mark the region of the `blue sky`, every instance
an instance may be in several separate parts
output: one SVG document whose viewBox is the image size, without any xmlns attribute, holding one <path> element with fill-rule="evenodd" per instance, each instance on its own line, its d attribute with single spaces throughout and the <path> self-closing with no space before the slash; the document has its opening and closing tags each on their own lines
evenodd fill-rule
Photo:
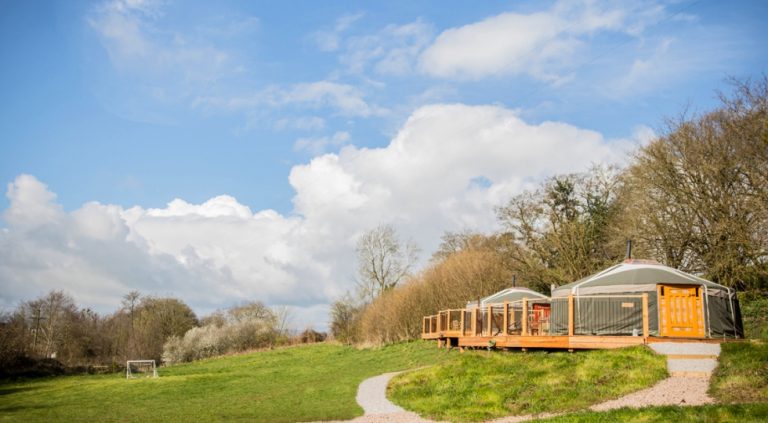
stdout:
<svg viewBox="0 0 768 423">
<path fill-rule="evenodd" d="M 329 301 L 354 286 L 353 250 L 355 236 L 378 223 L 392 223 L 403 236 L 420 244 L 426 258 L 444 230 L 495 230 L 492 207 L 552 173 L 579 171 L 594 162 L 622 162 L 626 154 L 661 131 L 663 119 L 687 109 L 701 112 L 717 105 L 716 90 L 728 91 L 727 77 L 752 78 L 766 71 L 768 3 L 756 1 L 590 2 L 278 2 L 200 2 L 113 0 L 101 2 L 62 1 L 58 2 L 0 1 L 0 180 L 9 187 L 0 202 L 0 248 L 15 258 L 0 259 L 1 302 L 8 307 L 55 286 L 69 290 L 81 302 L 108 311 L 128 289 L 181 296 L 201 312 L 250 298 L 294 307 L 300 323 L 324 314 Z M 217 300 L 195 294 L 210 288 Z M 313 293 L 294 298 L 296 289 Z M 27 257 L 42 249 L 45 257 Z"/>
</svg>

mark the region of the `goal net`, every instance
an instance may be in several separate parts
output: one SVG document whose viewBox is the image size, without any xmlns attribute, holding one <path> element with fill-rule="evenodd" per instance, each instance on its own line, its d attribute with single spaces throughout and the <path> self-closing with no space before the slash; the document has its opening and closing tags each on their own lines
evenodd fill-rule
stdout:
<svg viewBox="0 0 768 423">
<path fill-rule="evenodd" d="M 146 377 L 158 377 L 155 360 L 128 360 L 126 364 L 126 376 L 129 380 L 131 378 Z"/>
</svg>

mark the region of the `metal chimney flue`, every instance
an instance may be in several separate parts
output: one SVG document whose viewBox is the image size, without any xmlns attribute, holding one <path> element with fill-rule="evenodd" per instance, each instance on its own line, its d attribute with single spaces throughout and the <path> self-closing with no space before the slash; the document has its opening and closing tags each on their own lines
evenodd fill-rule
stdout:
<svg viewBox="0 0 768 423">
<path fill-rule="evenodd" d="M 630 239 L 631 240 L 627 240 L 626 249 L 626 260 L 631 260 L 632 258 L 632 240 Z"/>
<path fill-rule="evenodd" d="M 516 275 L 513 275 L 512 282 L 512 286 L 515 287 L 516 287 Z"/>
</svg>

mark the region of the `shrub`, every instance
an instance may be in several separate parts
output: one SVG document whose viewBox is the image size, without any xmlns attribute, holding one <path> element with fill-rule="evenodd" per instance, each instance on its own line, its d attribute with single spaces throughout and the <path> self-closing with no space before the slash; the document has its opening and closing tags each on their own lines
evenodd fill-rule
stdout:
<svg viewBox="0 0 768 423">
<path fill-rule="evenodd" d="M 183 337 L 173 336 L 165 343 L 163 350 L 162 361 L 167 364 L 186 362 L 257 348 L 272 346 L 278 338 L 275 315 L 261 303 L 251 303 L 246 305 L 233 308 L 225 313 L 219 312 L 215 314 L 217 318 L 207 320 L 208 325 L 193 328 L 186 332 Z"/>
<path fill-rule="evenodd" d="M 745 337 L 753 339 L 763 339 L 768 340 L 768 294 L 756 291 L 750 291 L 739 294 L 739 296 L 745 332 Z"/>
</svg>

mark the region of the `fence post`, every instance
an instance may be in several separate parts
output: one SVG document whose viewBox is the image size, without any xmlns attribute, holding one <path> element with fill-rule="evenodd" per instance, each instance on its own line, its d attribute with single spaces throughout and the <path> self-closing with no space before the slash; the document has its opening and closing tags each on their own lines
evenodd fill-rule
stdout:
<svg viewBox="0 0 768 423">
<path fill-rule="evenodd" d="M 460 325 L 460 336 L 464 336 L 465 320 L 465 310 L 461 310 Z"/>
<path fill-rule="evenodd" d="M 472 315 L 471 328 L 472 336 L 476 336 L 477 334 L 477 316 L 478 308 L 476 307 L 472 309 Z"/>
<path fill-rule="evenodd" d="M 528 302 L 527 298 L 523 298 L 522 309 L 522 313 L 521 320 L 522 328 L 521 335 L 528 335 Z"/>
<path fill-rule="evenodd" d="M 643 292 L 642 297 L 642 313 L 643 335 L 644 339 L 647 339 L 649 336 L 649 321 L 648 298 L 648 294 Z"/>
<path fill-rule="evenodd" d="M 503 310 L 503 325 L 502 332 L 504 336 L 508 335 L 508 317 L 509 305 L 508 300 L 505 300 Z"/>
<path fill-rule="evenodd" d="M 492 311 L 492 306 L 488 304 L 486 312 L 486 316 L 487 336 L 492 336 L 492 322 L 493 318 Z"/>
<path fill-rule="evenodd" d="M 574 336 L 574 301 L 573 294 L 569 294 L 568 299 L 568 336 Z"/>
</svg>

